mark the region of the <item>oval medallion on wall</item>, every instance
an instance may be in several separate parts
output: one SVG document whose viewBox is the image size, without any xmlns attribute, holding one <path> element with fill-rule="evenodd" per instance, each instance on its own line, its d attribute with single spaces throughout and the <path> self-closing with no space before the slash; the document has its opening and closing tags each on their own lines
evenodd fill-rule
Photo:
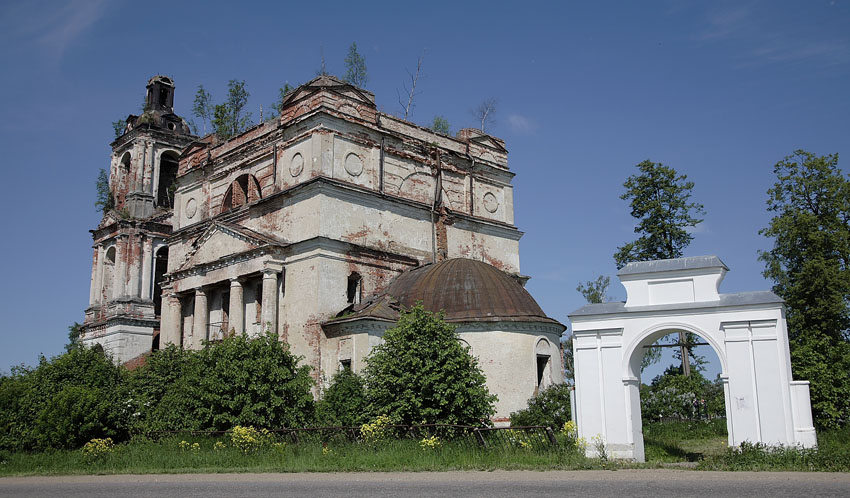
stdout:
<svg viewBox="0 0 850 498">
<path fill-rule="evenodd" d="M 290 172 L 292 177 L 296 177 L 302 172 L 304 164 L 304 159 L 300 153 L 296 153 L 291 159 L 290 168 Z"/>
<path fill-rule="evenodd" d="M 197 202 L 194 198 L 190 198 L 185 205 L 185 210 L 186 216 L 190 219 L 194 217 L 197 212 Z"/>
<path fill-rule="evenodd" d="M 349 153 L 345 159 L 344 165 L 345 169 L 350 175 L 354 176 L 358 176 L 362 173 L 363 169 L 363 163 L 360 157 L 355 153 Z"/>
<path fill-rule="evenodd" d="M 483 204 L 486 210 L 491 213 L 495 213 L 499 207 L 499 203 L 495 195 L 491 192 L 487 192 L 483 197 Z"/>
</svg>

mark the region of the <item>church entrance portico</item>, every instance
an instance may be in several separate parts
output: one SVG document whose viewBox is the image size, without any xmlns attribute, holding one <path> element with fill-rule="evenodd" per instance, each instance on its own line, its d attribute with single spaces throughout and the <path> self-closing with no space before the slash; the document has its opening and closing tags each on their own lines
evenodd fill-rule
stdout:
<svg viewBox="0 0 850 498">
<path fill-rule="evenodd" d="M 629 294 L 626 302 L 588 305 L 569 315 L 573 325 L 576 392 L 576 413 L 579 435 L 589 441 L 601 437 L 612 457 L 644 460 L 640 395 L 640 369 L 645 347 L 668 334 L 681 331 L 696 334 L 712 347 L 719 359 L 726 407 L 729 445 L 736 446 L 745 441 L 810 447 L 816 444 L 809 398 L 808 381 L 792 381 L 787 331 L 782 300 L 770 292 L 723 294 L 717 292 L 720 282 L 728 269 L 717 257 L 697 257 L 670 260 L 630 263 L 617 274 Z M 587 450 L 591 456 L 597 451 L 591 444 Z"/>
</svg>

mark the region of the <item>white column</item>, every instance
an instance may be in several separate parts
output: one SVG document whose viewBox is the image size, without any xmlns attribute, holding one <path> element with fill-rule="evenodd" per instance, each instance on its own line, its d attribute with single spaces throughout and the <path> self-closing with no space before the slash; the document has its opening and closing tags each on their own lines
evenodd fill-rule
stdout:
<svg viewBox="0 0 850 498">
<path fill-rule="evenodd" d="M 143 299 L 153 299 L 152 278 L 152 247 L 153 241 L 148 237 L 147 236 L 142 244 L 142 280 L 140 297 Z"/>
<path fill-rule="evenodd" d="M 137 233 L 127 238 L 127 254 L 128 286 L 126 290 L 127 295 L 133 297 L 140 297 L 140 278 L 142 262 L 139 257 L 141 254 L 141 235 Z"/>
<path fill-rule="evenodd" d="M 232 278 L 230 285 L 229 318 L 229 328 L 233 330 L 236 335 L 244 333 L 244 311 L 245 309 L 242 283 L 236 278 Z"/>
<path fill-rule="evenodd" d="M 193 327 L 193 334 L 192 349 L 201 349 L 203 346 L 203 341 L 207 339 L 208 327 L 208 313 L 209 313 L 206 293 L 202 288 L 198 288 L 195 293 Z"/>
<path fill-rule="evenodd" d="M 161 315 L 160 334 L 160 342 L 162 349 L 170 344 L 175 344 L 182 347 L 180 333 L 182 325 L 182 309 L 180 300 L 177 294 L 172 292 L 168 286 L 163 289 L 162 302 L 163 310 Z"/>
<path fill-rule="evenodd" d="M 114 266 L 112 288 L 112 299 L 117 299 L 125 295 L 126 273 L 126 266 L 124 262 L 127 256 L 126 253 L 128 249 L 127 238 L 126 234 L 117 238 L 116 243 L 116 260 Z"/>
<path fill-rule="evenodd" d="M 92 269 L 91 273 L 90 290 L 90 295 L 89 306 L 94 305 L 96 301 L 96 297 L 98 293 L 99 289 L 97 285 L 97 274 L 101 257 L 100 250 L 100 246 L 94 248 L 93 253 Z"/>
<path fill-rule="evenodd" d="M 271 331 L 277 334 L 277 282 L 278 274 L 276 269 L 272 268 L 266 268 L 263 270 L 262 291 L 262 332 Z"/>
<path fill-rule="evenodd" d="M 104 263 L 106 251 L 100 244 L 96 249 L 98 256 L 97 268 L 93 292 L 94 296 L 94 303 L 101 304 L 102 296 Z"/>
</svg>

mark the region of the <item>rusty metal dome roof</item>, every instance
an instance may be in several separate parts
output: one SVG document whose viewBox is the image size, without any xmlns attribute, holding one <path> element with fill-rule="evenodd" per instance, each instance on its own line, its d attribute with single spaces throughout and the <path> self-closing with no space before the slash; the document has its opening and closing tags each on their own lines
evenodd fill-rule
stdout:
<svg viewBox="0 0 850 498">
<path fill-rule="evenodd" d="M 446 321 L 456 322 L 471 321 L 541 321 L 560 324 L 555 320 L 547 317 L 538 304 L 516 279 L 487 263 L 463 258 L 455 258 L 432 264 L 428 264 L 401 274 L 389 285 L 385 292 L 404 307 L 410 307 L 421 301 L 425 308 L 431 311 L 444 311 Z"/>
</svg>

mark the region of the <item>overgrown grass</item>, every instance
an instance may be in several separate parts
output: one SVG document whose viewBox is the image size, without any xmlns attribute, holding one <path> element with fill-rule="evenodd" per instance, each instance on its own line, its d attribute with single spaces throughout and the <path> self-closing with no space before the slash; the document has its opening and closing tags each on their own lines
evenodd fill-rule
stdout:
<svg viewBox="0 0 850 498">
<path fill-rule="evenodd" d="M 818 448 L 805 449 L 793 447 L 771 447 L 759 444 L 744 444 L 739 448 L 729 448 L 722 454 L 709 456 L 700 462 L 698 468 L 704 470 L 746 470 L 803 471 L 829 471 L 846 472 L 850 471 L 850 426 L 840 429 L 818 433 Z"/>
<path fill-rule="evenodd" d="M 644 424 L 643 428 L 646 462 L 696 462 L 708 456 L 719 455 L 725 451 L 727 446 L 727 432 L 725 419 L 717 419 L 709 421 L 655 422 Z"/>
<path fill-rule="evenodd" d="M 239 472 L 308 472 L 351 471 L 408 471 L 558 469 L 588 469 L 605 467 L 600 461 L 586 458 L 575 449 L 527 450 L 520 448 L 487 449 L 445 441 L 439 448 L 423 450 L 417 440 L 401 440 L 372 445 L 360 443 L 339 442 L 327 444 L 305 442 L 274 447 L 265 447 L 253 453 L 246 454 L 231 445 L 229 438 L 183 437 L 163 439 L 159 441 L 137 440 L 116 446 L 114 451 L 95 459 L 88 458 L 80 451 L 58 451 L 32 454 L 20 453 L 6 455 L 4 464 L 0 465 L 0 475 L 34 475 L 78 474 Z M 226 445 L 223 449 L 214 449 L 216 441 Z M 192 443 L 198 443 L 199 450 L 191 450 Z M 180 443 L 185 440 L 187 444 L 181 450 Z"/>
</svg>

